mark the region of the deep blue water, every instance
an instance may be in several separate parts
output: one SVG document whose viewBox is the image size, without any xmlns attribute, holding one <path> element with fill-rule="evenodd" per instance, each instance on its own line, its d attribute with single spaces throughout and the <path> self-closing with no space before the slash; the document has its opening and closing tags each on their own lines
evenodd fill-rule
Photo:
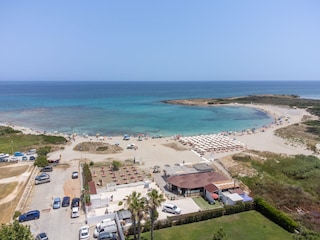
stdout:
<svg viewBox="0 0 320 240">
<path fill-rule="evenodd" d="M 20 82 L 0 82 L 0 123 L 9 123 L 29 127 L 43 131 L 57 131 L 67 133 L 75 132 L 80 134 L 84 133 L 92 135 L 99 133 L 105 135 L 116 135 L 140 133 L 170 135 L 178 134 L 189 135 L 204 133 L 215 133 L 223 131 L 238 131 L 249 128 L 257 128 L 273 122 L 269 115 L 255 109 L 240 107 L 195 107 L 165 104 L 161 101 L 172 99 L 217 97 L 232 97 L 259 94 L 294 94 L 302 97 L 320 99 L 320 81 L 245 81 L 179 82 L 78 82 L 74 81 L 66 82 Z"/>
</svg>

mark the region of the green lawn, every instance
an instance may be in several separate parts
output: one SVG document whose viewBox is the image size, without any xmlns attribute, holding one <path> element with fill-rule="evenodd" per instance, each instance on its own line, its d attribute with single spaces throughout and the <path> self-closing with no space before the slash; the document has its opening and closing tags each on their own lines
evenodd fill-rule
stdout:
<svg viewBox="0 0 320 240">
<path fill-rule="evenodd" d="M 216 203 L 212 205 L 207 202 L 203 197 L 199 196 L 198 197 L 194 197 L 192 198 L 197 205 L 202 209 L 200 210 L 206 210 L 220 208 L 224 206 L 218 201 L 216 201 Z"/>
<path fill-rule="evenodd" d="M 222 217 L 205 221 L 168 228 L 155 231 L 154 235 L 156 240 L 169 240 L 173 239 L 194 240 L 194 239 L 201 240 L 211 240 L 214 233 L 221 227 L 226 234 L 225 240 L 230 240 L 234 239 L 241 240 L 243 239 L 248 240 L 266 239 L 275 240 L 292 239 L 292 234 L 286 231 L 266 218 L 256 211 L 250 211 Z M 150 239 L 150 232 L 142 234 L 143 239 Z"/>
</svg>

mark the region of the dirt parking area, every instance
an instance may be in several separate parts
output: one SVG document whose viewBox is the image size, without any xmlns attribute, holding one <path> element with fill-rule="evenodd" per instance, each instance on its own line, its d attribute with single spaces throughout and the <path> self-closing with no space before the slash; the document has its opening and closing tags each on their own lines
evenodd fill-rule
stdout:
<svg viewBox="0 0 320 240">
<path fill-rule="evenodd" d="M 162 209 L 163 204 L 168 203 L 174 204 L 175 205 L 181 209 L 181 214 L 185 214 L 195 212 L 197 212 L 201 210 L 199 206 L 194 202 L 192 198 L 185 198 L 181 199 L 172 201 L 167 201 L 162 204 L 162 206 L 157 209 L 159 213 L 159 218 L 157 219 L 165 219 L 169 216 L 174 216 L 174 214 L 163 212 Z"/>
</svg>

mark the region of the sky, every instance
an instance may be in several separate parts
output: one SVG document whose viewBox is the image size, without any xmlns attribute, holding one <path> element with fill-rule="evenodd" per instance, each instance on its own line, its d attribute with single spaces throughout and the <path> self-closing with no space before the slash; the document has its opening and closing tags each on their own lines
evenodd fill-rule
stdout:
<svg viewBox="0 0 320 240">
<path fill-rule="evenodd" d="M 192 1 L 188 0 L 169 0 L 157 1 L 143 0 L 127 1 L 97 0 L 93 1 L 83 0 L 66 0 L 43 1 L 27 0 L 29 1 L 0 1 L 0 81 L 71 81 L 75 80 L 114 81 L 179 81 L 248 80 L 320 80 L 320 1 L 316 0 L 246 0 L 242 1 L 236 0 L 223 1 L 211 0 Z"/>
</svg>

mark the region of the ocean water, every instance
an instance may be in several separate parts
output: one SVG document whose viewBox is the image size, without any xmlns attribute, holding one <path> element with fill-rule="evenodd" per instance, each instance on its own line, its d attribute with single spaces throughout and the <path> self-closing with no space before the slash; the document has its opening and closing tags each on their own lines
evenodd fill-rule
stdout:
<svg viewBox="0 0 320 240">
<path fill-rule="evenodd" d="M 294 94 L 306 98 L 320 99 L 320 81 L 250 81 L 174 82 L 106 82 L 84 81 L 54 82 L 8 82 L 2 81 L 0 85 L 0 123 L 7 123 L 29 127 L 41 131 L 56 131 L 64 133 L 73 133 L 94 135 L 98 133 L 102 135 L 116 135 L 144 133 L 150 135 L 159 135 L 170 136 L 178 134 L 185 135 L 216 133 L 223 131 L 239 131 L 250 128 L 258 128 L 271 123 L 273 119 L 265 113 L 252 108 L 219 106 L 211 107 L 199 107 L 164 104 L 162 100 L 193 98 L 208 98 L 233 97 L 257 94 Z"/>
</svg>

